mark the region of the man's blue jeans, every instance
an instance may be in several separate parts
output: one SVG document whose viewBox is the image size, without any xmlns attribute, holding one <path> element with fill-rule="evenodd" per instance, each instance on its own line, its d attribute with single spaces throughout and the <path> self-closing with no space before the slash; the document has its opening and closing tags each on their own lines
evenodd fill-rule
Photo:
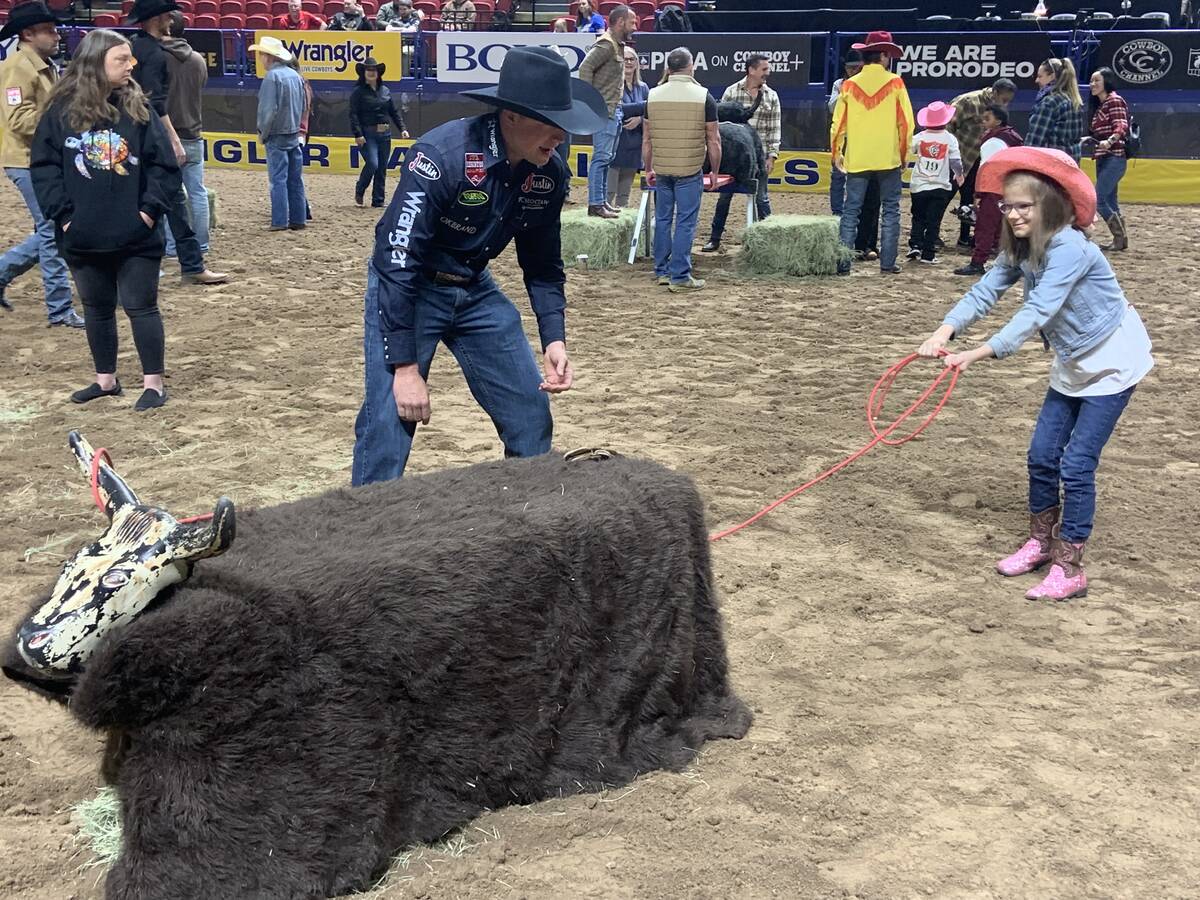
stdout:
<svg viewBox="0 0 1200 900">
<path fill-rule="evenodd" d="M 1118 191 L 1119 183 L 1126 173 L 1127 159 L 1123 157 L 1104 156 L 1096 159 L 1096 179 L 1097 209 L 1102 218 L 1107 219 L 1112 216 L 1120 213 L 1118 198 Z"/>
<path fill-rule="evenodd" d="M 266 141 L 267 166 L 270 194 L 272 227 L 300 226 L 306 224 L 306 209 L 305 192 L 302 177 L 302 149 L 297 135 L 272 135 Z"/>
<path fill-rule="evenodd" d="M 387 165 L 390 157 L 391 139 L 391 132 L 366 131 L 363 136 L 365 142 L 361 148 L 363 164 L 357 180 L 355 190 L 356 196 L 363 196 L 368 185 L 372 186 L 371 202 L 375 207 L 384 205 L 386 198 L 385 184 Z"/>
<path fill-rule="evenodd" d="M 43 216 L 35 194 L 29 168 L 12 168 L 3 170 L 20 193 L 32 217 L 35 230 L 20 243 L 12 247 L 0 257 L 0 288 L 5 287 L 40 261 L 48 319 L 55 321 L 65 316 L 72 308 L 71 284 L 66 264 L 59 255 L 55 242 L 55 223 Z"/>
<path fill-rule="evenodd" d="M 1060 533 L 1063 540 L 1074 543 L 1086 542 L 1092 530 L 1096 502 L 1095 475 L 1101 453 L 1136 388 L 1131 387 L 1120 393 L 1101 396 L 1071 397 L 1049 389 L 1038 417 L 1028 453 L 1029 490 L 1029 508 L 1033 514 L 1059 505 L 1059 487 L 1061 482 L 1063 493 Z"/>
<path fill-rule="evenodd" d="M 654 241 L 655 275 L 659 277 L 667 275 L 674 284 L 686 283 L 691 276 L 691 250 L 697 226 L 703 189 L 703 176 L 699 172 L 692 176 L 680 177 L 656 174 L 656 217 Z"/>
<path fill-rule="evenodd" d="M 592 139 L 593 145 L 588 165 L 588 206 L 603 206 L 606 200 L 608 172 L 615 150 L 620 129 L 620 120 L 618 116 L 610 117 L 603 130 L 594 134 Z"/>
<path fill-rule="evenodd" d="M 548 395 L 539 390 L 542 377 L 522 325 L 519 312 L 486 271 L 472 285 L 444 287 L 418 275 L 414 324 L 419 373 L 428 381 L 430 366 L 439 342 L 444 342 L 458 361 L 474 398 L 491 418 L 504 445 L 506 456 L 534 456 L 550 452 L 553 426 Z M 404 471 L 417 425 L 400 420 L 393 393 L 393 375 L 385 361 L 379 321 L 379 277 L 369 268 L 364 320 L 365 398 L 356 420 L 351 484 L 356 486 L 400 477 Z"/>
<path fill-rule="evenodd" d="M 210 251 L 209 209 L 209 199 L 204 184 L 204 139 L 188 140 L 180 139 L 188 159 L 181 170 L 181 174 L 190 212 L 190 224 L 202 255 Z M 166 234 L 166 256 L 173 257 L 178 253 L 173 232 L 168 228 Z"/>
<path fill-rule="evenodd" d="M 846 191 L 846 174 L 836 167 L 832 165 L 830 177 L 830 206 L 832 214 L 840 217 L 844 210 Z"/>
<path fill-rule="evenodd" d="M 711 228 L 711 239 L 718 243 L 725 229 L 732 200 L 734 195 L 728 192 L 720 192 L 718 198 Z M 753 201 L 756 206 L 757 220 L 767 219 L 771 214 L 771 209 L 767 187 L 769 179 L 764 176 L 758 183 L 758 189 Z M 751 202 L 751 198 L 747 198 L 747 202 Z"/>
<path fill-rule="evenodd" d="M 901 169 L 848 173 L 845 203 L 840 222 L 840 243 L 853 250 L 855 246 L 860 217 L 869 183 L 874 181 L 879 185 L 882 211 L 880 254 L 880 268 L 886 270 L 895 267 L 897 257 L 900 225 L 900 203 L 902 187 Z M 849 263 L 844 263 L 842 271 L 849 269 Z"/>
</svg>

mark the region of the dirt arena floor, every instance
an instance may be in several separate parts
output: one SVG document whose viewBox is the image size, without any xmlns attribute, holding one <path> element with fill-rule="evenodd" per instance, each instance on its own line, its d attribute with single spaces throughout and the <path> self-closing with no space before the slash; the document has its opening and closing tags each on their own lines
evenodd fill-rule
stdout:
<svg viewBox="0 0 1200 900">
<path fill-rule="evenodd" d="M 1026 528 L 1024 452 L 1050 364 L 1036 341 L 1007 362 L 976 365 L 926 436 L 897 450 L 881 449 L 714 550 L 735 684 L 757 716 L 746 740 L 711 743 L 687 773 L 651 773 L 624 789 L 492 812 L 440 848 L 419 848 L 401 859 L 380 897 L 453 898 L 1200 897 L 1200 511 L 1200 341 L 1199 209 L 1129 208 L 1134 250 L 1117 258 L 1118 275 L 1154 338 L 1157 367 L 1139 389 L 1103 459 L 1096 533 L 1087 551 L 1091 596 L 1060 606 L 1023 600 L 1031 579 L 1002 580 L 991 567 Z M 221 492 L 245 506 L 275 503 L 348 483 L 353 420 L 361 392 L 361 301 L 375 213 L 353 208 L 346 177 L 310 178 L 317 223 L 304 233 L 267 234 L 265 181 L 249 172 L 212 173 L 223 214 L 210 261 L 236 277 L 224 288 L 181 288 L 170 260 L 162 294 L 168 340 L 169 406 L 151 414 L 132 412 L 140 386 L 126 320 L 121 319 L 123 398 L 73 407 L 66 395 L 91 380 L 83 333 L 45 328 L 39 282 L 27 275 L 8 292 L 17 311 L 0 315 L 0 619 L 7 629 L 54 577 L 63 557 L 102 528 L 64 443 L 71 427 L 108 448 L 140 495 L 181 515 L 206 511 Z M 864 398 L 878 374 L 920 342 L 969 282 L 949 273 L 960 257 L 884 279 L 872 265 L 848 279 L 745 282 L 734 274 L 731 255 L 697 258 L 710 289 L 680 297 L 653 286 L 647 263 L 606 273 L 569 274 L 569 328 L 579 387 L 555 402 L 557 448 L 599 444 L 657 459 L 696 478 L 714 528 L 738 521 L 865 442 Z M 101 897 L 102 881 L 76 837 L 69 807 L 96 793 L 101 740 L 46 703 L 3 681 L 0 703 L 0 897 L 17 900 Z M 501 446 L 446 352 L 432 374 L 434 421 L 420 432 L 410 471 L 423 472 L 498 457 Z M 26 230 L 25 211 L 8 185 L 0 187 L 0 236 L 9 244 Z M 521 308 L 529 310 L 511 252 L 493 268 Z M 777 210 L 818 212 L 820 196 L 777 198 Z M 903 390 L 915 393 L 935 371 L 932 363 L 909 367 Z M 1018 307 L 1018 289 L 1000 312 Z"/>
</svg>

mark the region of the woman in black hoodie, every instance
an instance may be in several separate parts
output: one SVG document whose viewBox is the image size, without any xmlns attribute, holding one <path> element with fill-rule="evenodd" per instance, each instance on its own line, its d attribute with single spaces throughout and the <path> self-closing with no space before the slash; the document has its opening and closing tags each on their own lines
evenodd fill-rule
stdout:
<svg viewBox="0 0 1200 900">
<path fill-rule="evenodd" d="M 117 333 L 115 311 L 118 299 L 129 317 L 143 372 L 144 390 L 134 409 L 143 410 L 162 406 L 167 399 L 163 382 L 164 332 L 157 302 L 159 268 L 164 247 L 157 223 L 166 212 L 182 178 L 159 117 L 151 114 L 144 94 L 131 75 L 135 64 L 129 41 L 112 30 L 95 29 L 82 40 L 67 71 L 56 86 L 36 132 L 32 148 L 31 175 L 42 212 L 56 223 L 56 242 L 73 275 L 85 309 L 86 331 L 96 374 L 96 382 L 70 396 L 77 404 L 123 392 L 116 376 Z"/>
</svg>

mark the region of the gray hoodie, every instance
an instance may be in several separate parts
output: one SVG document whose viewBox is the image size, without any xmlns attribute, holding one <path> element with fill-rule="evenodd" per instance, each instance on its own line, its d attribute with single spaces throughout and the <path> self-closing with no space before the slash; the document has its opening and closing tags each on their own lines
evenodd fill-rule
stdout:
<svg viewBox="0 0 1200 900">
<path fill-rule="evenodd" d="M 202 94 L 208 78 L 208 67 L 202 55 L 194 51 L 183 37 L 168 37 L 162 42 L 167 58 L 170 77 L 167 105 L 167 111 L 180 140 L 199 140 L 202 136 Z"/>
</svg>

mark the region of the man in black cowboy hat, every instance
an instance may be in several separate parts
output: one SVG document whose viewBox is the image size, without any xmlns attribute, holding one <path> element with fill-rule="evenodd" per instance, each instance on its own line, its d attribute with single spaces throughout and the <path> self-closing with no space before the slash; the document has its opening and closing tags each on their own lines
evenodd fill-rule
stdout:
<svg viewBox="0 0 1200 900">
<path fill-rule="evenodd" d="M 13 309 L 4 296 L 7 285 L 40 261 L 49 324 L 83 328 L 83 320 L 72 308 L 71 284 L 66 264 L 59 255 L 54 238 L 54 223 L 43 216 L 35 195 L 30 170 L 30 150 L 36 128 L 57 79 L 57 73 L 51 61 L 59 46 L 56 16 L 39 0 L 14 7 L 7 23 L 0 31 L 0 42 L 17 35 L 19 41 L 0 66 L 0 165 L 23 198 L 33 220 L 35 231 L 0 257 L 0 309 Z"/>
<path fill-rule="evenodd" d="M 167 106 L 170 84 L 169 62 L 162 42 L 170 36 L 171 13 L 181 8 L 172 0 L 136 0 L 126 21 L 140 26 L 140 31 L 130 39 L 136 63 L 133 76 L 145 93 L 154 113 L 159 116 L 168 134 L 177 162 L 182 167 L 189 159 L 169 115 Z M 228 280 L 227 274 L 208 271 L 199 242 L 190 224 L 189 209 L 184 192 L 180 186 L 167 213 L 167 223 L 174 238 L 181 269 L 181 281 L 185 284 L 219 284 Z"/>
<path fill-rule="evenodd" d="M 352 481 L 357 485 L 399 477 L 404 471 L 417 423 L 429 423 L 432 409 L 426 380 L 438 342 L 444 342 L 460 363 L 473 395 L 494 421 L 508 456 L 533 456 L 550 451 L 553 425 L 547 394 L 568 391 L 574 380 L 565 342 L 565 299 L 559 228 L 569 171 L 555 150 L 568 133 L 593 134 L 604 127 L 608 111 L 600 93 L 571 76 L 567 62 L 549 47 L 520 47 L 507 52 L 496 87 L 463 94 L 497 108 L 488 114 L 449 122 L 430 131 L 410 148 L 393 201 L 378 225 L 365 302 L 365 398 L 357 419 Z M 541 335 L 544 375 L 540 374 L 513 303 L 502 293 L 486 267 L 515 237 L 517 257 Z"/>
</svg>

